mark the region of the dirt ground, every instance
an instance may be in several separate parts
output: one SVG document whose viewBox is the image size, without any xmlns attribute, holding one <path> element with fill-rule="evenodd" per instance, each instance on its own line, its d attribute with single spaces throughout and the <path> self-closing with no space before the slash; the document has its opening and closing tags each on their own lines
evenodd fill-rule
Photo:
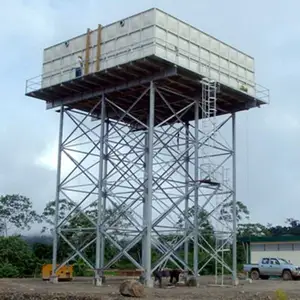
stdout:
<svg viewBox="0 0 300 300">
<path fill-rule="evenodd" d="M 146 298 L 151 300 L 160 299 L 170 300 L 173 299 L 183 300 L 194 299 L 281 299 L 300 299 L 300 281 L 282 281 L 281 279 L 275 280 L 261 280 L 250 283 L 244 280 L 240 280 L 239 286 L 235 287 L 228 285 L 222 287 L 218 286 L 213 286 L 214 281 L 214 277 L 204 276 L 200 278 L 199 287 L 167 287 L 166 285 L 162 288 L 156 287 L 152 289 L 146 289 Z M 58 293 L 58 294 L 95 295 L 100 300 L 110 300 L 125 299 L 119 293 L 119 284 L 126 278 L 121 278 L 107 279 L 107 283 L 101 287 L 96 287 L 92 285 L 92 278 L 77 278 L 70 282 L 62 282 L 55 285 L 48 282 L 44 282 L 40 279 L 6 279 L 0 280 L 0 291 L 24 292 L 29 293 L 49 294 Z M 288 295 L 288 298 L 277 298 L 274 291 L 281 289 Z M 224 284 L 230 284 L 229 279 Z"/>
</svg>

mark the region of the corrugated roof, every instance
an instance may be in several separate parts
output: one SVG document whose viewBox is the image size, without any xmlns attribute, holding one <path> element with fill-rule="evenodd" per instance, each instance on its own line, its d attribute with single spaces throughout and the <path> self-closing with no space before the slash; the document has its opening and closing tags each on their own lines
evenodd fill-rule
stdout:
<svg viewBox="0 0 300 300">
<path fill-rule="evenodd" d="M 252 243 L 261 242 L 287 242 L 300 241 L 300 236 L 290 235 L 284 235 L 280 236 L 256 236 L 244 237 L 237 239 L 241 242 L 245 242 L 244 243 L 248 242 Z"/>
</svg>

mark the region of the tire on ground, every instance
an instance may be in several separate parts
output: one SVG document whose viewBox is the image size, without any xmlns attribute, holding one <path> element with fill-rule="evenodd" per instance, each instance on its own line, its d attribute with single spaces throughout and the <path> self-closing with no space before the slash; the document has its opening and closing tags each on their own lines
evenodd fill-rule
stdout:
<svg viewBox="0 0 300 300">
<path fill-rule="evenodd" d="M 250 278 L 253 280 L 258 280 L 260 278 L 260 274 L 258 270 L 256 269 L 252 269 L 254 270 L 251 270 L 250 274 Z"/>
<path fill-rule="evenodd" d="M 293 278 L 292 279 L 292 274 L 290 270 L 283 270 L 282 276 L 283 280 L 292 280 Z"/>
</svg>

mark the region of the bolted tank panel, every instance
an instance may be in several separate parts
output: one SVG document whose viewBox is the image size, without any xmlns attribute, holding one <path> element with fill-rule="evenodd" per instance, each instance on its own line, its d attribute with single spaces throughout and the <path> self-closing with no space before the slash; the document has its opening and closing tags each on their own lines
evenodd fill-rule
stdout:
<svg viewBox="0 0 300 300">
<path fill-rule="evenodd" d="M 218 81 L 223 84 L 255 97 L 255 86 L 254 59 L 248 55 L 226 44 L 182 21 L 158 9 L 151 9 L 94 30 L 88 34 L 84 34 L 45 49 L 44 54 L 42 82 L 42 88 L 52 86 L 76 78 L 77 57 L 82 56 L 83 62 L 82 75 L 101 71 L 152 56 L 165 60 L 191 71 Z"/>
<path fill-rule="evenodd" d="M 255 95 L 254 59 L 248 55 L 230 46 L 174 17 L 159 10 L 156 10 L 156 30 L 155 34 L 156 42 L 155 54 L 160 57 L 199 74 L 203 76 L 208 77 L 240 91 L 244 87 L 248 90 L 248 94 Z"/>
</svg>

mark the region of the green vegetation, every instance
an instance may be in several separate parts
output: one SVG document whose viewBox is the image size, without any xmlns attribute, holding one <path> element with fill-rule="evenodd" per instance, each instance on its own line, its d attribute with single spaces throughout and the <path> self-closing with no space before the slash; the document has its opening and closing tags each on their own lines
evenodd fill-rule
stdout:
<svg viewBox="0 0 300 300">
<path fill-rule="evenodd" d="M 38 261 L 32 250 L 29 246 L 24 240 L 17 236 L 10 237 L 1 237 L 0 240 L 0 277 L 21 277 L 32 276 L 36 268 Z"/>
<path fill-rule="evenodd" d="M 11 228 L 25 230 L 25 229 L 30 230 L 32 224 L 36 222 L 41 222 L 42 220 L 40 216 L 34 211 L 32 207 L 32 203 L 29 198 L 19 195 L 7 195 L 3 196 L 0 196 L 0 230 L 4 236 L 8 236 L 8 233 Z"/>
<path fill-rule="evenodd" d="M 0 196 L 0 278 L 7 277 L 24 277 L 39 276 L 43 264 L 51 263 L 52 257 L 51 229 L 53 226 L 54 202 L 48 202 L 41 216 L 33 210 L 31 200 L 21 195 Z M 254 224 L 248 223 L 250 213 L 248 209 L 242 202 L 237 202 L 238 232 L 238 237 L 252 236 L 256 237 L 263 236 L 268 238 L 285 235 L 300 236 L 300 221 L 288 218 L 285 226 Z M 78 227 L 93 227 L 91 221 L 97 217 L 96 204 L 91 206 L 85 215 L 75 209 L 74 204 L 62 199 L 59 220 L 66 218 L 70 209 L 76 212 L 70 216 L 63 229 Z M 210 222 L 206 211 L 199 211 L 200 229 L 210 245 L 214 247 L 215 240 L 213 232 L 213 227 Z M 92 240 L 95 236 L 93 230 L 85 232 L 72 233 L 65 230 L 64 234 L 78 248 Z M 75 275 L 80 276 L 92 276 L 93 272 L 83 259 L 77 257 L 73 262 Z M 111 208 L 106 211 L 105 218 L 110 217 L 115 224 L 114 228 L 125 228 L 129 226 L 130 215 L 126 213 L 122 218 L 114 220 L 115 210 Z M 105 273 L 111 275 L 115 274 L 114 269 L 132 269 L 136 267 L 124 256 L 114 263 Z M 34 223 L 45 224 L 41 231 L 42 236 L 29 236 L 23 237 L 18 234 L 18 230 L 25 229 L 29 230 Z M 74 252 L 65 241 L 60 240 L 58 252 L 58 262 L 63 261 Z M 110 236 L 123 248 L 128 244 L 128 236 L 120 237 L 120 233 L 117 229 L 111 232 Z M 105 260 L 109 261 L 119 251 L 106 239 L 105 248 Z M 141 241 L 127 252 L 138 261 L 141 261 Z M 222 206 L 221 212 L 224 219 L 230 220 L 232 213 L 232 203 L 228 203 Z M 85 256 L 91 262 L 95 261 L 95 242 L 85 250 Z M 243 245 L 238 243 L 238 265 L 240 268 L 245 261 L 245 253 Z M 215 263 L 212 259 L 201 272 L 205 274 L 213 274 L 215 270 Z M 209 254 L 199 248 L 199 262 L 208 260 Z M 175 238 L 180 239 L 180 236 L 161 236 L 161 241 L 167 243 Z M 193 242 L 189 243 L 189 261 L 193 260 Z M 154 260 L 160 257 L 160 253 L 153 248 L 152 255 Z M 231 254 L 226 252 L 224 256 L 226 261 L 231 265 Z M 184 219 L 178 219 L 178 226 L 184 226 Z M 178 254 L 183 258 L 183 247 L 178 249 Z M 188 215 L 193 216 L 192 208 Z M 172 267 L 172 263 L 167 266 Z"/>
</svg>

